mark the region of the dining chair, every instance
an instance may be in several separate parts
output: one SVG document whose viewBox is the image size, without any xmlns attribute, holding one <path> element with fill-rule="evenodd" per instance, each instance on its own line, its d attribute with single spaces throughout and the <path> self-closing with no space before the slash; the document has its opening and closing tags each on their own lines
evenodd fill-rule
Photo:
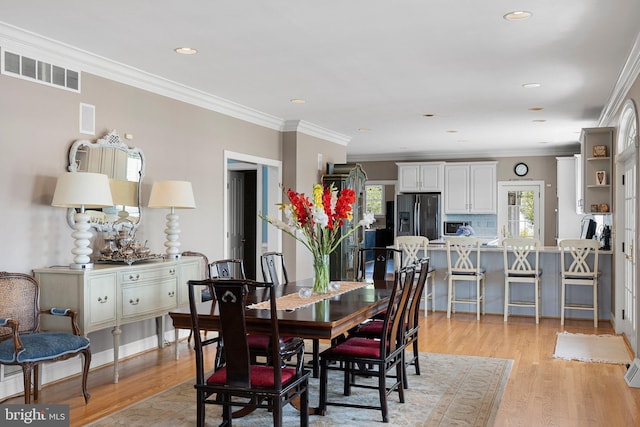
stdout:
<svg viewBox="0 0 640 427">
<path fill-rule="evenodd" d="M 327 405 L 354 407 L 352 408 L 381 410 L 383 423 L 389 421 L 387 397 L 393 392 L 398 392 L 399 402 L 404 403 L 404 391 L 403 382 L 404 368 L 404 314 L 413 285 L 415 272 L 413 268 L 406 268 L 396 272 L 394 276 L 394 285 L 390 295 L 382 330 L 381 339 L 374 339 L 352 336 L 320 353 L 320 396 L 319 413 L 325 416 Z M 328 370 L 338 370 L 344 372 L 344 396 L 350 396 L 352 387 L 378 390 L 380 400 L 379 405 L 351 402 L 344 400 L 328 400 Z M 377 378 L 377 386 L 356 382 L 355 378 L 360 376 Z M 387 383 L 387 379 L 391 379 L 392 384 Z M 395 375 L 388 373 L 395 370 Z"/>
<path fill-rule="evenodd" d="M 598 327 L 598 259 L 600 242 L 592 239 L 567 239 L 559 242 L 561 253 L 561 324 L 563 327 L 565 320 L 565 310 L 584 310 L 593 312 L 594 327 Z M 566 300 L 571 298 L 570 286 L 592 286 L 593 294 L 591 301 L 581 301 L 573 300 L 569 302 Z"/>
<path fill-rule="evenodd" d="M 283 407 L 294 400 L 299 400 L 300 410 L 300 426 L 308 426 L 308 378 L 311 373 L 303 369 L 304 344 L 301 339 L 295 347 L 290 347 L 288 355 L 281 354 L 282 341 L 279 334 L 277 309 L 274 294 L 275 284 L 242 279 L 230 279 L 219 278 L 200 281 L 189 281 L 189 299 L 192 327 L 194 332 L 196 365 L 197 426 L 204 427 L 206 423 L 205 405 L 222 405 L 223 425 L 232 425 L 232 418 L 244 412 L 232 412 L 232 407 L 238 406 L 248 412 L 261 408 L 267 409 L 272 415 L 274 426 L 282 426 Z M 197 332 L 200 328 L 197 312 L 197 293 L 195 289 L 203 286 L 208 287 L 214 296 L 219 310 L 221 333 L 224 343 L 225 365 L 208 374 L 205 368 L 203 348 L 211 342 L 202 340 Z M 261 290 L 268 297 L 270 322 L 269 333 L 271 358 L 273 362 L 269 366 L 256 364 L 251 361 L 245 314 L 247 293 Z M 283 357 L 296 357 L 297 362 L 295 367 L 283 367 Z"/>
<path fill-rule="evenodd" d="M 276 286 L 281 285 L 285 285 L 289 283 L 288 275 L 283 254 L 279 252 L 267 252 L 261 255 L 261 268 L 264 281 L 274 283 Z M 317 378 L 319 374 L 319 339 L 312 339 L 312 361 L 311 359 L 313 377 Z"/>
<path fill-rule="evenodd" d="M 405 352 L 404 373 L 404 388 L 408 389 L 408 378 L 406 374 L 406 366 L 414 365 L 416 375 L 420 375 L 419 356 L 419 312 L 421 297 L 426 285 L 430 265 L 429 258 L 422 258 L 413 266 L 416 272 L 415 279 L 415 285 L 411 291 L 407 305 L 404 327 L 404 344 L 407 351 L 411 346 L 412 356 L 408 358 Z M 374 319 L 365 322 L 352 331 L 350 335 L 376 339 L 382 339 L 383 324 L 383 319 Z"/>
<path fill-rule="evenodd" d="M 474 237 L 456 236 L 447 238 L 446 245 L 448 272 L 448 293 L 447 318 L 450 318 L 452 312 L 457 304 L 471 304 L 476 305 L 477 320 L 480 320 L 480 313 L 485 314 L 485 269 L 480 266 L 480 240 Z M 456 297 L 456 282 L 471 282 L 475 283 L 475 293 L 470 288 L 465 297 Z"/>
<path fill-rule="evenodd" d="M 534 309 L 536 324 L 539 324 L 539 319 L 541 311 L 541 279 L 542 271 L 539 267 L 539 255 L 540 241 L 532 238 L 512 238 L 503 240 L 504 280 L 504 321 L 508 321 L 509 311 L 509 307 L 529 307 Z M 522 286 L 528 285 L 533 288 L 533 298 L 527 299 L 520 297 L 516 300 L 513 299 L 513 285 L 519 285 L 520 292 L 522 293 Z"/>
<path fill-rule="evenodd" d="M 402 265 L 402 253 L 399 249 L 386 247 L 372 247 L 368 248 L 358 248 L 357 268 L 356 281 L 377 280 L 386 280 L 389 276 L 393 277 L 391 272 L 396 270 L 395 265 Z"/>
<path fill-rule="evenodd" d="M 203 253 L 195 251 L 184 251 L 181 256 L 193 256 L 201 258 L 201 279 L 207 279 L 211 278 L 211 264 L 207 256 Z M 200 297 L 201 301 L 204 302 L 214 299 L 208 288 L 203 288 Z M 221 364 L 222 351 L 221 347 L 222 341 L 218 339 L 217 361 L 217 365 Z M 188 345 L 190 346 L 193 332 L 190 330 L 187 340 Z M 205 335 L 209 332 L 205 330 L 200 332 L 203 332 Z"/>
<path fill-rule="evenodd" d="M 395 240 L 395 247 L 403 252 L 402 267 L 409 265 L 413 265 L 418 263 L 420 259 L 428 257 L 428 251 L 429 239 L 424 236 L 398 236 Z M 428 316 L 428 303 L 431 299 L 431 310 L 435 313 L 435 270 L 430 264 L 424 289 L 424 316 Z"/>
<path fill-rule="evenodd" d="M 264 281 L 273 283 L 277 286 L 283 284 L 288 284 L 289 282 L 287 271 L 285 264 L 284 255 L 280 252 L 266 252 L 261 255 L 261 268 Z"/>
<path fill-rule="evenodd" d="M 39 391 L 39 366 L 43 363 L 65 360 L 80 355 L 83 360 L 82 379 L 82 392 L 86 404 L 91 396 L 86 388 L 91 359 L 90 341 L 81 335 L 76 319 L 77 313 L 69 309 L 53 308 L 41 311 L 39 304 L 40 287 L 35 277 L 20 273 L 0 272 L 0 365 L 18 365 L 22 367 L 24 390 L 24 404 L 31 404 L 31 380 L 33 371 L 33 398 L 37 402 Z M 40 331 L 40 315 L 64 316 L 69 318 L 72 332 Z"/>
</svg>

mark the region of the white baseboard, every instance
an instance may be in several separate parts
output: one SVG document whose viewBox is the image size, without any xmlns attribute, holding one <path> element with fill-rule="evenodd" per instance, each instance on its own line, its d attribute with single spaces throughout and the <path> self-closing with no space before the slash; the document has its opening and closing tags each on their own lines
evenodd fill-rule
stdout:
<svg viewBox="0 0 640 427">
<path fill-rule="evenodd" d="M 62 361 L 42 364 L 40 370 L 40 381 L 42 385 L 72 376 L 81 374 L 82 370 L 82 362 L 79 356 Z M 153 336 L 120 346 L 119 351 L 119 360 L 156 348 L 157 348 L 157 336 Z M 18 372 L 7 377 L 4 381 L 0 381 L 0 400 L 10 396 L 23 393 L 23 377 L 22 372 Z M 113 349 L 109 349 L 98 353 L 92 353 L 92 357 L 90 369 L 95 369 L 113 363 L 114 359 L 113 354 Z M 174 343 L 175 339 L 175 334 L 173 329 L 164 333 L 164 338 L 165 342 Z M 179 330 L 180 334 L 179 339 L 189 336 L 189 330 Z"/>
</svg>

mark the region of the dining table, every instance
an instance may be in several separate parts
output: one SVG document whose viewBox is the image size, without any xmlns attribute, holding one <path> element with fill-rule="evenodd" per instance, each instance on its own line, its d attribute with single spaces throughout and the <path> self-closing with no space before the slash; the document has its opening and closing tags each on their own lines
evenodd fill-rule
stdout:
<svg viewBox="0 0 640 427">
<path fill-rule="evenodd" d="M 312 278 L 288 283 L 277 287 L 275 294 L 278 309 L 279 331 L 282 336 L 295 336 L 305 339 L 313 340 L 314 344 L 312 365 L 314 377 L 318 377 L 319 364 L 317 344 L 319 340 L 333 340 L 343 335 L 356 326 L 386 309 L 393 285 L 393 280 L 380 280 L 365 282 L 357 282 L 341 281 L 332 283 L 332 289 L 328 294 L 304 296 L 302 289 L 309 291 L 313 284 Z M 268 295 L 258 292 L 250 292 L 247 296 L 245 318 L 248 333 L 270 333 L 269 309 L 259 309 L 258 305 L 268 299 Z M 197 304 L 197 312 L 200 329 L 210 331 L 220 331 L 219 313 L 215 301 L 207 301 Z M 169 312 L 178 336 L 178 329 L 191 329 L 192 322 L 189 307 L 175 309 Z M 176 359 L 178 356 L 178 349 L 176 344 Z"/>
</svg>

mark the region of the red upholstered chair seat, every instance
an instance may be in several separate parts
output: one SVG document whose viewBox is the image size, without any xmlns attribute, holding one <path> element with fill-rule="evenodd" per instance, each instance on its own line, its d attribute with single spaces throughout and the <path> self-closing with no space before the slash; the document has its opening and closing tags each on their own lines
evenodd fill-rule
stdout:
<svg viewBox="0 0 640 427">
<path fill-rule="evenodd" d="M 370 336 L 375 336 L 380 337 L 382 333 L 383 327 L 383 320 L 375 320 L 368 322 L 361 325 L 360 326 L 357 331 L 357 334 L 361 335 Z"/>
<path fill-rule="evenodd" d="M 330 353 L 334 355 L 342 355 L 378 358 L 380 357 L 380 341 L 371 339 L 355 337 L 348 339 L 342 343 L 330 349 Z"/>
<path fill-rule="evenodd" d="M 252 365 L 250 369 L 251 387 L 274 387 L 274 375 L 272 367 L 261 365 Z M 225 366 L 211 375 L 207 380 L 207 384 L 226 384 L 227 377 L 226 368 Z M 290 379 L 296 375 L 296 368 L 282 368 L 282 385 L 286 384 Z"/>
</svg>

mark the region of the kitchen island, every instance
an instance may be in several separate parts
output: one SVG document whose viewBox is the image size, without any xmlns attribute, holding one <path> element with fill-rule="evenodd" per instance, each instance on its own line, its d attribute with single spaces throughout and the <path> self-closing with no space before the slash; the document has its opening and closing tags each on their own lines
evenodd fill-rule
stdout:
<svg viewBox="0 0 640 427">
<path fill-rule="evenodd" d="M 540 249 L 541 287 L 541 315 L 545 317 L 560 318 L 561 296 L 561 270 L 560 249 L 556 246 L 545 246 Z M 499 246 L 481 246 L 480 264 L 486 271 L 486 314 L 504 314 L 504 272 L 503 249 Z M 435 310 L 446 311 L 448 286 L 447 277 L 447 256 L 445 244 L 430 243 L 428 250 L 432 266 L 436 269 L 435 280 Z M 612 308 L 611 304 L 612 284 L 612 251 L 600 251 L 599 253 L 598 310 L 599 320 L 610 320 Z M 591 303 L 592 291 L 590 287 L 568 287 L 567 296 L 572 301 Z M 475 295 L 475 282 L 458 282 L 455 296 L 463 298 Z M 522 287 L 514 286 L 511 293 L 514 299 L 533 299 L 533 287 Z M 567 310 L 566 317 L 579 319 L 592 318 L 592 313 L 578 310 Z M 510 315 L 534 316 L 533 308 L 511 307 Z M 456 312 L 475 312 L 475 305 L 467 304 L 456 304 Z"/>
</svg>

